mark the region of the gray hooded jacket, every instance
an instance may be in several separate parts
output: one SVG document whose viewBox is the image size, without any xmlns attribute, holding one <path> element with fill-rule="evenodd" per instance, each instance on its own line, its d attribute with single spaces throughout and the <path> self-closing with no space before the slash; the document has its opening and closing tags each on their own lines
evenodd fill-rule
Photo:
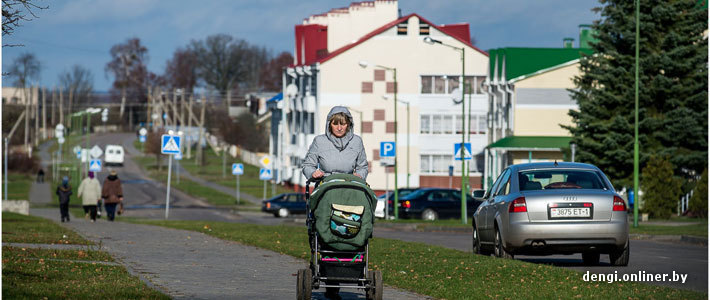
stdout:
<svg viewBox="0 0 710 300">
<path fill-rule="evenodd" d="M 353 126 L 349 126 L 348 130 L 344 136 L 339 138 L 333 135 L 330 130 L 330 122 L 327 122 L 326 127 L 325 134 L 319 135 L 315 137 L 302 164 L 303 174 L 310 179 L 312 174 L 319 168 L 327 175 L 335 173 L 356 174 L 365 180 L 368 174 L 368 163 L 362 139 L 353 133 Z M 348 118 L 350 124 L 353 124 L 353 119 L 351 114 L 347 108 L 342 106 L 336 106 L 331 109 L 326 120 L 330 120 L 333 115 L 337 113 L 344 113 Z"/>
</svg>

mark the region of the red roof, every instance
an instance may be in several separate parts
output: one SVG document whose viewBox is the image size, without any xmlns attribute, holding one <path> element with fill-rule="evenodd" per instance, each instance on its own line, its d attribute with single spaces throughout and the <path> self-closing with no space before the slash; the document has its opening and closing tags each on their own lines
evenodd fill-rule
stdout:
<svg viewBox="0 0 710 300">
<path fill-rule="evenodd" d="M 315 61 L 321 63 L 325 62 L 342 53 L 362 43 L 396 25 L 416 15 L 420 20 L 434 28 L 456 39 L 472 49 L 481 53 L 487 56 L 490 54 L 478 48 L 470 43 L 470 37 L 468 34 L 469 31 L 467 23 L 463 23 L 451 25 L 446 25 L 438 26 L 415 13 L 407 15 L 386 24 L 362 37 L 355 42 L 344 46 L 329 53 L 327 56 Z"/>
</svg>

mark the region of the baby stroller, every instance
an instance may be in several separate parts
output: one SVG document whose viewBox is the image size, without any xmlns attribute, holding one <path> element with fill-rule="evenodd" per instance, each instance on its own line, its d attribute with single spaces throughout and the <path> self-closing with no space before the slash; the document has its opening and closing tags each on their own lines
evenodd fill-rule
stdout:
<svg viewBox="0 0 710 300">
<path fill-rule="evenodd" d="M 351 288 L 365 290 L 367 299 L 382 300 L 383 284 L 381 271 L 368 271 L 368 241 L 372 236 L 376 199 L 375 195 L 364 180 L 351 174 L 334 174 L 321 179 L 308 180 L 306 184 L 307 223 L 311 254 L 309 268 L 299 270 L 297 276 L 297 299 L 311 299 L 312 289 L 326 288 L 327 293 L 338 292 L 340 288 Z M 310 183 L 315 183 L 312 195 L 310 191 Z"/>
</svg>

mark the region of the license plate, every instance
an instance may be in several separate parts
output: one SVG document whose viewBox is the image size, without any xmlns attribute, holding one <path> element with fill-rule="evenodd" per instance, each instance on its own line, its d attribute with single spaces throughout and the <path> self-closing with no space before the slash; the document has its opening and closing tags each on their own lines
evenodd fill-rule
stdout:
<svg viewBox="0 0 710 300">
<path fill-rule="evenodd" d="M 580 208 L 550 208 L 550 216 L 553 218 L 581 218 L 590 217 L 590 207 L 582 207 Z"/>
</svg>

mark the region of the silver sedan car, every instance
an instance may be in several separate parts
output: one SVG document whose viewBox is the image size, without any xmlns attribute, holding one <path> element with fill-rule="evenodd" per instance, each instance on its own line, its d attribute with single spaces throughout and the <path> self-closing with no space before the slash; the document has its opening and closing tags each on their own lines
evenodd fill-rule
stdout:
<svg viewBox="0 0 710 300">
<path fill-rule="evenodd" d="M 517 254 L 534 255 L 566 254 L 581 253 L 585 264 L 598 265 L 601 254 L 609 254 L 611 265 L 626 266 L 629 260 L 629 245 L 627 211 L 626 203 L 615 191 L 609 180 L 598 167 L 588 164 L 559 162 L 551 163 L 533 163 L 513 165 L 506 168 L 483 197 L 483 202 L 473 214 L 473 249 L 475 253 L 488 255 L 492 253 L 497 257 L 510 258 Z"/>
</svg>

